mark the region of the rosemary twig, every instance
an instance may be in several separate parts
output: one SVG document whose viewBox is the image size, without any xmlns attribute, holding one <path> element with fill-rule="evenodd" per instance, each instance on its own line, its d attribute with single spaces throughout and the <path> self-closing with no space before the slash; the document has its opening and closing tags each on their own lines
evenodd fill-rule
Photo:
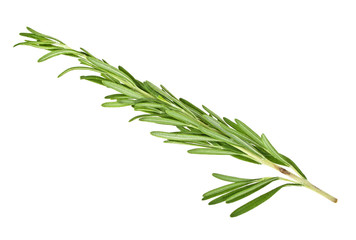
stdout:
<svg viewBox="0 0 356 240">
<path fill-rule="evenodd" d="M 79 59 L 80 66 L 70 68 L 62 72 L 58 77 L 74 70 L 89 70 L 97 75 L 86 75 L 81 78 L 115 90 L 117 94 L 110 95 L 105 98 L 113 101 L 103 103 L 103 107 L 118 107 L 131 106 L 137 111 L 146 113 L 135 117 L 129 121 L 137 119 L 141 121 L 174 126 L 178 129 L 174 132 L 150 132 L 154 136 L 166 139 L 165 143 L 173 143 L 190 145 L 196 147 L 187 152 L 194 154 L 228 155 L 247 162 L 266 165 L 284 174 L 288 178 L 274 177 L 268 177 L 257 179 L 250 179 L 233 177 L 220 174 L 212 174 L 217 178 L 231 183 L 208 192 L 203 195 L 203 200 L 214 198 L 209 204 L 216 204 L 221 202 L 232 203 L 244 198 L 256 192 L 277 180 L 288 182 L 254 199 L 235 210 L 230 217 L 235 217 L 254 208 L 270 198 L 278 191 L 285 186 L 302 186 L 310 189 L 325 197 L 333 202 L 337 202 L 336 198 L 323 191 L 311 184 L 301 170 L 292 160 L 278 152 L 272 145 L 264 134 L 259 135 L 238 119 L 232 120 L 225 118 L 221 118 L 207 107 L 203 106 L 202 109 L 181 98 L 177 98 L 163 86 L 158 87 L 149 81 L 142 82 L 136 79 L 121 66 L 117 68 L 96 57 L 84 49 L 76 50 L 72 49 L 58 39 L 42 34 L 28 27 L 29 33 L 20 33 L 20 35 L 31 39 L 14 45 L 26 45 L 50 51 L 40 58 L 39 63 L 61 54 Z"/>
</svg>

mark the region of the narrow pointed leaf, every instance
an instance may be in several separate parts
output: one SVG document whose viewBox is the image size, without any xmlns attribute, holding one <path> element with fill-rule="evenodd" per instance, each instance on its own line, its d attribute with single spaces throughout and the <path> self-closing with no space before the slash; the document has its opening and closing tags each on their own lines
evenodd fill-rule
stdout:
<svg viewBox="0 0 356 240">
<path fill-rule="evenodd" d="M 173 110 L 166 110 L 167 115 L 180 121 L 193 125 L 197 125 L 200 123 L 197 120 L 184 113 L 175 111 Z"/>
<path fill-rule="evenodd" d="M 219 203 L 224 202 L 230 197 L 233 195 L 250 187 L 257 184 L 257 182 L 251 182 L 249 184 L 236 189 L 236 190 L 231 191 L 220 196 L 216 198 L 208 203 L 210 205 L 214 205 Z"/>
<path fill-rule="evenodd" d="M 105 102 L 107 103 L 103 103 L 102 106 L 105 107 L 123 107 L 132 105 L 130 103 L 116 102 Z"/>
<path fill-rule="evenodd" d="M 44 37 L 37 34 L 31 33 L 21 33 L 18 35 L 22 36 L 38 40 L 39 41 L 46 41 L 49 40 Z"/>
<path fill-rule="evenodd" d="M 234 145 L 236 144 L 233 140 L 215 131 L 208 128 L 204 127 L 200 125 L 199 124 L 198 129 L 205 134 L 221 141 L 225 142 L 229 144 Z"/>
<path fill-rule="evenodd" d="M 236 152 L 225 150 L 218 149 L 206 148 L 194 148 L 196 149 L 192 149 L 188 150 L 188 153 L 195 154 L 199 154 L 216 155 L 232 155 L 236 154 Z"/>
<path fill-rule="evenodd" d="M 294 170 L 298 172 L 299 175 L 306 179 L 306 177 L 304 174 L 294 162 L 290 159 L 283 155 L 278 153 L 277 151 L 272 145 L 265 135 L 266 134 L 262 134 L 262 140 L 267 150 L 270 152 L 272 156 L 276 158 L 282 162 L 287 166 L 291 166 Z"/>
<path fill-rule="evenodd" d="M 216 178 L 217 178 L 224 181 L 233 182 L 251 181 L 255 181 L 259 179 L 251 179 L 241 178 L 230 176 L 225 175 L 216 173 L 211 174 Z"/>
<path fill-rule="evenodd" d="M 235 139 L 237 137 L 236 141 L 239 142 L 242 146 L 246 146 L 244 145 L 247 144 L 251 145 L 251 143 L 254 147 L 260 145 L 259 143 L 252 139 L 248 136 L 234 129 L 229 127 L 228 125 L 225 125 L 221 123 L 219 124 L 219 128 L 223 129 L 221 130 L 227 133 L 225 134 L 228 134 L 228 136 L 232 136 L 233 135 Z M 254 149 L 253 151 L 255 151 Z"/>
<path fill-rule="evenodd" d="M 128 121 L 131 122 L 142 117 L 147 116 L 156 116 L 153 114 L 143 114 L 135 116 Z"/>
<path fill-rule="evenodd" d="M 25 27 L 27 28 L 27 30 L 36 35 L 39 36 L 49 39 L 51 39 L 60 43 L 64 44 L 63 42 L 53 37 L 40 33 L 29 27 Z"/>
<path fill-rule="evenodd" d="M 103 84 L 102 82 L 106 80 L 106 79 L 99 76 L 93 75 L 88 75 L 86 76 L 81 76 L 80 79 L 85 80 L 91 81 L 93 82 L 100 83 L 102 86 Z"/>
<path fill-rule="evenodd" d="M 202 106 L 204 109 L 205 110 L 212 116 L 214 117 L 220 122 L 225 125 L 227 124 L 216 114 L 211 110 L 205 106 L 203 104 Z"/>
<path fill-rule="evenodd" d="M 270 198 L 281 189 L 284 187 L 289 186 L 299 186 L 299 184 L 285 184 L 283 185 L 278 187 L 256 198 L 240 207 L 233 212 L 232 212 L 230 216 L 232 217 L 236 217 L 245 213 L 253 209 L 266 201 Z"/>
<path fill-rule="evenodd" d="M 295 163 L 289 158 L 281 154 L 279 154 L 291 167 L 297 171 L 300 175 L 301 176 L 305 179 L 307 179 L 307 177 L 305 175 Z"/>
<path fill-rule="evenodd" d="M 163 114 L 164 112 L 160 110 L 155 108 L 145 107 L 140 107 L 134 106 L 134 110 L 136 111 L 140 111 L 145 112 L 150 114 L 154 114 L 159 115 Z"/>
<path fill-rule="evenodd" d="M 41 49 L 52 50 L 58 50 L 61 49 L 55 46 L 49 45 L 42 43 L 44 44 L 39 44 L 39 42 L 31 41 L 27 41 L 29 42 L 22 42 L 18 43 L 13 46 L 14 47 L 22 45 L 29 46 Z"/>
<path fill-rule="evenodd" d="M 124 67 L 120 66 L 117 68 L 133 80 L 135 80 L 135 79 Z"/>
<path fill-rule="evenodd" d="M 166 105 L 161 103 L 159 100 L 151 98 L 147 98 L 146 97 L 142 98 L 138 99 L 137 98 L 136 103 L 147 103 L 145 102 L 154 103 L 158 103 L 162 105 L 162 106 L 166 106 Z"/>
<path fill-rule="evenodd" d="M 159 109 L 160 108 L 166 108 L 161 104 L 149 102 L 143 102 L 141 103 L 137 103 L 136 102 L 135 107 L 141 108 L 142 107 L 157 108 Z"/>
<path fill-rule="evenodd" d="M 260 164 L 262 163 L 256 161 L 255 159 L 251 158 L 251 157 L 244 154 L 236 154 L 231 156 L 234 157 L 240 160 L 241 160 L 252 163 L 257 164 L 261 165 Z"/>
<path fill-rule="evenodd" d="M 138 120 L 143 121 L 150 122 L 158 124 L 166 125 L 181 126 L 185 126 L 186 124 L 173 119 L 166 118 L 160 117 L 153 117 L 150 116 L 146 117 L 142 117 Z"/>
<path fill-rule="evenodd" d="M 144 96 L 137 92 L 124 86 L 125 85 L 115 83 L 108 81 L 103 81 L 103 84 L 108 87 L 113 89 L 121 93 L 133 98 L 137 98 L 136 99 L 144 97 Z"/>
<path fill-rule="evenodd" d="M 191 125 L 187 125 L 186 127 L 185 125 L 185 129 L 188 129 L 189 133 L 193 133 L 191 134 L 195 133 L 198 134 L 202 134 L 199 130 L 195 128 L 190 126 Z"/>
<path fill-rule="evenodd" d="M 110 100 L 119 99 L 127 99 L 131 98 L 123 94 L 111 94 L 113 95 L 109 95 L 104 98 L 107 99 L 112 99 Z"/>
<path fill-rule="evenodd" d="M 83 51 L 82 52 L 89 56 L 94 57 L 92 54 L 83 48 L 79 48 Z"/>
<path fill-rule="evenodd" d="M 69 50 L 65 49 L 63 50 L 58 50 L 52 51 L 44 55 L 40 58 L 39 57 L 38 62 L 42 62 L 47 60 L 51 58 L 59 55 L 68 54 L 77 54 L 79 53 L 73 50 Z"/>
<path fill-rule="evenodd" d="M 195 142 L 191 142 L 185 141 L 187 142 L 181 141 L 167 140 L 163 142 L 166 143 L 181 144 L 193 146 L 208 147 L 212 145 L 207 144 L 209 143 L 196 141 Z"/>
<path fill-rule="evenodd" d="M 203 111 L 199 108 L 187 100 L 183 99 L 184 98 L 179 98 L 179 100 L 187 106 L 191 108 L 191 110 L 193 110 L 199 114 L 197 115 L 203 115 L 205 114 L 204 111 Z"/>
<path fill-rule="evenodd" d="M 217 141 L 216 139 L 208 137 L 201 135 L 190 134 L 172 133 L 156 131 L 152 131 L 154 132 L 151 132 L 151 135 L 169 140 L 186 141 Z"/>
<path fill-rule="evenodd" d="M 256 142 L 262 144 L 262 142 L 260 136 L 256 133 L 244 123 L 241 121 L 237 119 L 235 119 L 235 122 L 239 125 L 240 129 L 242 129 L 243 132 L 250 137 Z"/>
<path fill-rule="evenodd" d="M 281 157 L 277 151 L 272 145 L 265 135 L 266 134 L 262 134 L 261 138 L 262 138 L 263 143 L 266 148 L 270 153 L 273 156 L 283 162 L 288 166 L 291 164 L 289 164 Z"/>
<path fill-rule="evenodd" d="M 248 184 L 250 182 L 237 182 L 233 183 L 214 189 L 203 194 L 203 200 L 206 200 L 220 195 L 235 189 Z"/>
<path fill-rule="evenodd" d="M 268 152 L 265 149 L 265 147 L 255 146 L 255 147 L 265 158 L 274 163 L 284 166 L 289 166 L 286 162 L 282 161 L 278 158 L 276 158 Z"/>
<path fill-rule="evenodd" d="M 144 81 L 146 82 L 144 84 L 148 85 L 148 87 L 152 90 L 156 92 L 156 94 L 158 94 L 164 97 L 173 102 L 175 102 L 178 100 L 176 99 L 167 93 L 162 90 L 158 87 L 152 83 L 148 81 Z"/>
<path fill-rule="evenodd" d="M 231 196 L 227 199 L 226 198 L 226 203 L 231 203 L 237 201 L 246 197 L 254 193 L 270 184 L 270 183 L 279 179 L 278 177 L 273 177 L 275 178 L 269 178 L 265 180 L 263 180 L 256 184 L 247 188 L 242 191 L 240 191 Z"/>
<path fill-rule="evenodd" d="M 131 84 L 134 86 L 132 79 L 118 69 L 108 64 L 93 57 L 87 57 L 87 60 L 96 66 L 106 71 L 115 75 L 115 76 L 119 76 L 122 80 Z"/>
<path fill-rule="evenodd" d="M 263 157 L 261 153 L 260 153 L 252 146 L 246 142 L 244 141 L 235 134 L 232 131 L 232 130 L 220 123 L 216 120 L 209 116 L 205 115 L 203 117 L 212 125 L 223 133 L 231 138 L 235 143 L 234 145 L 238 145 L 242 147 L 255 155 L 262 157 Z"/>
<path fill-rule="evenodd" d="M 186 132 L 190 133 L 191 132 L 190 129 L 187 129 L 186 126 L 176 126 L 176 127 L 179 131 L 183 133 Z"/>
<path fill-rule="evenodd" d="M 76 67 L 71 67 L 65 70 L 61 73 L 58 75 L 58 79 L 59 78 L 69 72 L 76 70 L 86 70 L 98 72 L 101 73 L 95 69 L 88 67 L 84 67 L 78 66 Z M 105 80 L 104 77 L 103 80 Z"/>
<path fill-rule="evenodd" d="M 176 105 L 185 110 L 185 112 L 194 116 L 194 115 L 187 106 L 180 101 L 175 97 L 166 89 L 162 86 L 165 90 L 163 90 L 158 87 L 152 83 L 148 81 L 144 82 L 154 91 L 158 94 L 167 99 Z"/>
<path fill-rule="evenodd" d="M 172 97 L 176 99 L 177 99 L 169 90 L 162 85 L 160 85 L 160 86 L 164 92 L 165 92 L 171 96 Z"/>
<path fill-rule="evenodd" d="M 222 119 L 230 126 L 241 133 L 245 134 L 247 137 L 248 135 L 246 135 L 243 130 L 241 127 L 234 122 L 229 119 L 225 117 Z"/>
</svg>

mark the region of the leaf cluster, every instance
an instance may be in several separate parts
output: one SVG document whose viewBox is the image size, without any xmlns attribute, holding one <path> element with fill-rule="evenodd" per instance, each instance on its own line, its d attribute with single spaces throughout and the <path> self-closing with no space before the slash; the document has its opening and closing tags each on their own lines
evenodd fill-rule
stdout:
<svg viewBox="0 0 356 240">
<path fill-rule="evenodd" d="M 281 178 L 277 177 L 269 177 L 254 179 L 239 178 L 215 173 L 214 172 L 213 176 L 223 181 L 232 182 L 228 184 L 209 191 L 204 194 L 202 200 L 206 200 L 216 197 L 208 203 L 209 205 L 213 205 L 224 202 L 228 203 L 232 203 L 238 201 L 247 197 L 267 186 L 271 183 Z M 269 199 L 282 188 L 288 186 L 300 186 L 300 184 L 288 183 L 277 187 L 262 195 L 246 203 L 231 213 L 230 217 L 235 217 L 247 212 L 253 209 Z"/>
<path fill-rule="evenodd" d="M 79 62 L 78 66 L 70 67 L 58 75 L 60 77 L 74 70 L 85 70 L 97 73 L 93 75 L 84 75 L 79 78 L 116 90 L 117 93 L 104 97 L 110 101 L 102 104 L 103 107 L 122 107 L 131 106 L 134 110 L 144 113 L 131 118 L 129 122 L 136 119 L 140 121 L 172 126 L 177 129 L 172 132 L 155 131 L 150 133 L 154 136 L 165 139 L 165 143 L 183 144 L 195 147 L 187 152 L 193 154 L 220 155 L 229 155 L 233 157 L 250 163 L 259 164 L 266 162 L 271 162 L 278 165 L 293 168 L 302 178 L 307 178 L 293 161 L 277 151 L 264 134 L 259 135 L 244 123 L 237 119 L 232 120 L 224 117 L 220 117 L 206 106 L 198 107 L 187 100 L 175 97 L 168 89 L 161 85 L 159 87 L 148 81 L 140 81 L 135 78 L 125 69 L 121 66 L 115 67 L 111 65 L 105 60 L 97 58 L 85 49 L 75 50 L 70 48 L 60 40 L 38 32 L 28 27 L 29 33 L 20 33 L 20 35 L 31 39 L 14 45 L 24 45 L 47 50 L 48 53 L 39 58 L 37 62 L 42 62 L 57 56 L 62 55 L 76 58 Z M 214 174 L 214 176 L 233 183 L 203 194 L 204 200 L 219 196 L 208 204 L 215 204 L 224 201 L 228 203 L 234 202 L 246 197 L 266 186 L 279 178 L 243 179 Z M 243 206 L 235 211 L 231 216 L 236 216 L 260 204 L 277 192 L 282 187 L 292 185 L 286 184 L 263 195 L 249 203 L 249 207 Z"/>
</svg>

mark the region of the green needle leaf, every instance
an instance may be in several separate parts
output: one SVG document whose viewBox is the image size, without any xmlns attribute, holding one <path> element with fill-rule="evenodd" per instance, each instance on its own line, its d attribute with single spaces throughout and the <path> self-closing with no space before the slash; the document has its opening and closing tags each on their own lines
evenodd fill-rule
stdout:
<svg viewBox="0 0 356 240">
<path fill-rule="evenodd" d="M 278 153 L 277 151 L 272 145 L 265 135 L 266 134 L 262 134 L 262 140 L 266 148 L 270 153 L 271 155 L 279 160 L 285 164 L 285 165 L 290 166 L 297 171 L 300 175 L 301 176 L 306 179 L 306 177 L 304 174 L 294 162 L 290 159 Z"/>
<path fill-rule="evenodd" d="M 246 134 L 241 127 L 234 122 L 229 119 L 225 117 L 223 118 L 225 122 L 237 131 L 246 135 L 247 136 Z"/>
<path fill-rule="evenodd" d="M 210 116 L 204 115 L 203 118 L 212 126 L 218 129 L 224 134 L 232 138 L 236 141 L 236 143 L 242 146 L 245 146 L 247 143 L 241 139 L 243 139 L 248 141 L 252 141 L 251 140 L 237 131 L 234 130 L 216 120 Z"/>
<path fill-rule="evenodd" d="M 44 55 L 40 58 L 39 57 L 38 62 L 42 62 L 47 60 L 51 58 L 59 55 L 68 54 L 77 54 L 79 53 L 73 50 L 64 49 L 62 50 L 55 50 Z"/>
<path fill-rule="evenodd" d="M 119 76 L 120 79 L 133 85 L 133 86 L 135 85 L 130 77 L 129 77 L 122 72 L 118 69 L 108 64 L 93 57 L 87 57 L 87 60 L 96 66 L 110 73 L 116 75 L 114 76 Z"/>
<path fill-rule="evenodd" d="M 135 107 L 140 108 L 144 108 L 146 107 L 151 108 L 156 108 L 158 109 L 163 108 L 167 108 L 161 104 L 149 102 L 140 102 L 142 103 L 137 103 L 136 102 Z"/>
<path fill-rule="evenodd" d="M 33 41 L 29 41 L 27 42 L 22 42 L 18 43 L 13 46 L 14 47 L 22 45 L 29 46 L 41 49 L 52 50 L 57 50 L 61 49 L 55 46 L 50 45 L 43 43 L 42 44 L 39 42 Z"/>
<path fill-rule="evenodd" d="M 174 103 L 175 102 L 178 100 L 176 99 L 166 92 L 165 92 L 158 87 L 152 83 L 148 81 L 145 81 L 144 84 L 150 89 L 155 92 L 156 96 L 157 94 L 162 96 Z"/>
<path fill-rule="evenodd" d="M 298 184 L 285 184 L 283 185 L 278 187 L 256 198 L 240 207 L 233 212 L 232 212 L 230 216 L 232 217 L 236 217 L 245 213 L 253 209 L 266 201 L 270 198 L 281 189 L 284 187 L 289 186 L 301 186 Z"/>
<path fill-rule="evenodd" d="M 207 107 L 203 105 L 202 108 L 203 106 L 204 110 L 206 110 L 210 115 L 214 117 L 223 124 L 226 125 L 224 121 L 216 114 L 208 108 Z"/>
<path fill-rule="evenodd" d="M 88 81 L 92 82 L 102 85 L 104 84 L 102 82 L 106 80 L 106 79 L 103 78 L 98 76 L 93 75 L 90 75 L 86 76 L 81 76 L 80 79 L 84 80 L 88 80 Z"/>
<path fill-rule="evenodd" d="M 208 144 L 210 143 L 195 141 L 196 142 L 191 142 L 185 141 L 187 142 L 181 141 L 168 140 L 164 141 L 164 143 L 179 144 L 194 146 L 207 147 L 212 146 Z"/>
<path fill-rule="evenodd" d="M 178 99 L 184 104 L 189 107 L 189 108 L 197 113 L 199 113 L 196 115 L 203 115 L 205 114 L 204 111 L 203 111 L 199 108 L 187 100 L 186 100 L 182 98 Z"/>
<path fill-rule="evenodd" d="M 29 31 L 35 35 L 46 39 L 50 39 L 58 42 L 62 44 L 64 44 L 63 42 L 53 37 L 40 33 L 29 27 L 26 27 L 28 31 Z"/>
<path fill-rule="evenodd" d="M 127 99 L 131 98 L 123 94 L 111 94 L 113 95 L 109 95 L 105 97 L 105 99 L 109 99 L 113 100 L 120 99 Z"/>
<path fill-rule="evenodd" d="M 196 149 L 192 149 L 188 150 L 188 153 L 195 154 L 199 154 L 216 155 L 233 155 L 241 152 L 239 151 L 237 152 L 225 150 L 210 148 L 194 148 Z"/>
<path fill-rule="evenodd" d="M 234 157 L 240 160 L 241 160 L 252 163 L 257 164 L 262 164 L 258 162 L 254 159 L 244 154 L 236 154 L 231 156 Z"/>
<path fill-rule="evenodd" d="M 178 121 L 176 120 L 171 119 L 167 118 L 159 117 L 145 116 L 147 117 L 142 117 L 138 120 L 143 121 L 150 122 L 158 124 L 167 125 L 180 126 L 184 126 L 187 124 Z"/>
<path fill-rule="evenodd" d="M 195 119 L 188 115 L 184 113 L 175 111 L 173 110 L 166 110 L 167 115 L 178 120 L 182 122 L 184 122 L 188 124 L 195 125 L 195 126 L 199 124 L 199 122 Z"/>
<path fill-rule="evenodd" d="M 130 103 L 116 102 L 105 102 L 107 103 L 103 103 L 102 106 L 105 107 L 123 107 L 131 105 Z"/>
<path fill-rule="evenodd" d="M 262 139 L 263 143 L 266 148 L 270 153 L 270 154 L 284 163 L 289 166 L 289 164 L 283 159 L 272 145 L 264 134 L 262 134 Z"/>
<path fill-rule="evenodd" d="M 124 94 L 130 97 L 137 99 L 139 98 L 143 98 L 144 96 L 137 92 L 128 88 L 121 84 L 115 83 L 108 81 L 103 81 L 102 83 L 106 86 Z"/>
<path fill-rule="evenodd" d="M 169 90 L 162 85 L 160 85 L 160 86 L 164 92 L 165 92 L 171 96 L 172 98 L 177 99 Z"/>
<path fill-rule="evenodd" d="M 239 126 L 242 131 L 248 136 L 250 137 L 256 142 L 260 144 L 262 144 L 262 142 L 260 136 L 256 133 L 254 131 L 241 121 L 237 119 L 235 119 L 235 121 Z"/>
<path fill-rule="evenodd" d="M 300 176 L 301 176 L 305 179 L 307 179 L 307 177 L 305 175 L 295 163 L 289 158 L 281 154 L 279 154 L 285 161 L 286 162 L 294 169 L 298 172 Z"/>
<path fill-rule="evenodd" d="M 261 157 L 263 157 L 261 153 L 257 151 L 254 147 L 244 141 L 235 134 L 233 133 L 231 129 L 229 129 L 225 126 L 220 123 L 216 120 L 209 116 L 205 115 L 202 117 L 207 120 L 211 125 L 218 129 L 224 134 L 230 137 L 235 143 L 231 145 L 238 145 L 244 148 L 249 152 Z"/>
<path fill-rule="evenodd" d="M 213 138 L 200 135 L 192 134 L 171 133 L 166 132 L 154 131 L 150 133 L 152 134 L 151 135 L 169 140 L 186 141 L 217 141 L 217 140 Z"/>
<path fill-rule="evenodd" d="M 135 79 L 124 67 L 120 66 L 117 68 L 133 80 L 135 80 Z"/>
<path fill-rule="evenodd" d="M 226 198 L 226 203 L 231 203 L 237 201 L 250 195 L 261 189 L 270 184 L 270 183 L 279 179 L 278 177 L 273 177 L 275 178 L 268 178 L 264 180 L 262 180 L 258 183 L 245 189 L 242 191 L 240 191 L 231 196 L 227 199 Z"/>
<path fill-rule="evenodd" d="M 157 116 L 154 114 L 143 114 L 135 116 L 128 121 L 131 122 L 142 117 L 147 116 Z"/>
<path fill-rule="evenodd" d="M 38 40 L 39 41 L 47 41 L 49 40 L 44 37 L 40 35 L 32 33 L 21 33 L 18 35 L 22 36 Z"/>
<path fill-rule="evenodd" d="M 257 184 L 257 182 L 252 182 L 249 184 L 244 186 L 230 192 L 224 194 L 219 197 L 216 198 L 208 203 L 209 205 L 213 205 L 226 201 L 226 199 L 227 199 L 233 195 L 250 187 Z M 257 178 L 256 180 L 258 180 Z"/>
<path fill-rule="evenodd" d="M 58 79 L 59 78 L 65 74 L 71 71 L 78 70 L 88 70 L 98 72 L 100 73 L 101 72 L 97 70 L 89 67 L 83 67 L 79 66 L 77 67 L 71 67 L 62 72 L 62 73 L 58 75 Z M 107 80 L 103 78 L 102 78 L 101 82 L 103 80 Z M 84 79 L 86 78 L 82 78 L 80 79 Z M 100 77 L 95 76 L 98 78 Z M 88 78 L 87 80 L 89 80 Z"/>
<path fill-rule="evenodd" d="M 241 187 L 250 183 L 250 182 L 245 181 L 247 182 L 237 182 L 226 185 L 223 186 L 212 190 L 207 192 L 204 194 L 203 195 L 203 200 L 206 200 L 214 197 L 225 193 L 235 189 Z"/>
<path fill-rule="evenodd" d="M 216 131 L 210 129 L 206 127 L 202 126 L 199 125 L 198 128 L 200 131 L 209 136 L 211 136 L 211 137 L 227 143 L 231 145 L 235 145 L 236 143 L 231 139 L 221 134 Z"/>
<path fill-rule="evenodd" d="M 266 151 L 264 146 L 262 147 L 258 146 L 258 148 L 256 145 L 255 147 L 265 158 L 274 163 L 284 166 L 290 166 L 285 162 L 283 162 L 273 156 L 268 152 Z"/>
<path fill-rule="evenodd" d="M 217 178 L 224 181 L 233 182 L 251 181 L 255 181 L 260 179 L 253 179 L 241 178 L 230 176 L 220 174 L 216 173 L 211 174 L 216 178 Z"/>
</svg>

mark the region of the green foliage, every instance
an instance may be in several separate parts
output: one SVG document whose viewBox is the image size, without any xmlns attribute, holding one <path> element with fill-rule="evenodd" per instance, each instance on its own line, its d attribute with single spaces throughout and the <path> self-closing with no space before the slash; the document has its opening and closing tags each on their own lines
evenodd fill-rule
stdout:
<svg viewBox="0 0 356 240">
<path fill-rule="evenodd" d="M 224 181 L 231 182 L 239 182 L 246 181 L 257 180 L 259 179 L 255 179 L 239 178 L 231 176 L 223 175 L 224 174 L 213 173 L 212 175 L 216 178 Z"/>
<path fill-rule="evenodd" d="M 284 184 L 258 197 L 243 205 L 237 209 L 233 212 L 232 212 L 230 216 L 232 217 L 236 217 L 245 213 L 255 208 L 266 201 L 279 191 L 281 189 L 284 187 L 289 186 L 300 186 L 300 184 Z"/>
<path fill-rule="evenodd" d="M 19 35 L 32 39 L 15 45 L 16 46 L 23 45 L 48 50 L 46 54 L 39 58 L 38 63 L 60 55 L 76 58 L 81 66 L 71 67 L 62 72 L 58 77 L 75 70 L 89 70 L 97 75 L 86 75 L 79 78 L 102 85 L 119 92 L 106 97 L 110 102 L 103 103 L 102 107 L 119 107 L 130 106 L 136 111 L 145 112 L 130 119 L 130 121 L 137 119 L 141 121 L 174 126 L 180 131 L 174 132 L 162 132 L 158 131 L 150 132 L 153 136 L 164 138 L 166 143 L 182 144 L 200 147 L 187 151 L 193 154 L 228 155 L 241 160 L 257 164 L 264 164 L 279 169 L 278 165 L 290 167 L 301 176 L 300 182 L 307 183 L 304 175 L 292 160 L 277 152 L 265 135 L 260 136 L 240 120 L 231 121 L 227 118 L 221 118 L 215 112 L 204 106 L 200 108 L 182 98 L 177 98 L 166 88 L 162 86 L 158 87 L 149 81 L 142 82 L 136 79 L 126 70 L 121 65 L 117 68 L 96 57 L 83 48 L 78 51 L 70 48 L 60 40 L 38 32 L 28 27 L 28 32 Z M 231 183 L 207 192 L 203 196 L 203 200 L 217 197 L 208 204 L 213 205 L 224 201 L 228 203 L 235 202 L 252 194 L 281 178 L 275 177 L 252 179 L 240 178 L 218 174 L 212 174 L 217 178 Z M 256 207 L 268 199 L 283 187 L 299 184 L 285 184 L 255 199 L 239 208 L 230 215 L 234 217 L 240 215 Z M 295 180 L 300 179 L 295 176 Z"/>
</svg>

